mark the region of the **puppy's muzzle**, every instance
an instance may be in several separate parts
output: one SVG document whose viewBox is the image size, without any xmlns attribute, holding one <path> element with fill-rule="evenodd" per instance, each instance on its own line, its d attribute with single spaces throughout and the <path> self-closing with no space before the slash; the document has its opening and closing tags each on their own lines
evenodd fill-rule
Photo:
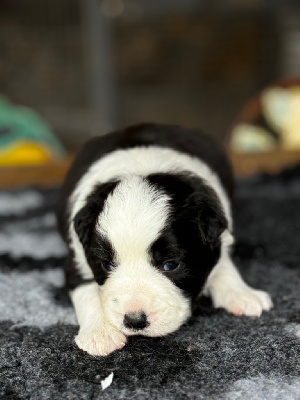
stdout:
<svg viewBox="0 0 300 400">
<path fill-rule="evenodd" d="M 125 314 L 124 318 L 123 323 L 125 327 L 134 330 L 142 330 L 148 326 L 149 326 L 149 322 L 147 321 L 147 317 L 145 313 L 143 311 L 139 311 L 137 312 L 132 312 Z"/>
</svg>

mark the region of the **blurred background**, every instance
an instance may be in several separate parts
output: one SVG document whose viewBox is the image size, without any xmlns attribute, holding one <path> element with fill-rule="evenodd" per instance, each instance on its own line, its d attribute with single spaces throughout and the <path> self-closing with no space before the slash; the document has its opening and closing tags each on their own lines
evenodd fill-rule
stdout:
<svg viewBox="0 0 300 400">
<path fill-rule="evenodd" d="M 69 153 L 74 151 L 91 136 L 105 133 L 109 130 L 140 122 L 156 122 L 182 124 L 189 127 L 198 127 L 220 140 L 227 140 L 240 113 L 247 102 L 262 90 L 280 79 L 300 76 L 300 0 L 62 0 L 0 0 L 0 96 L 15 106 L 26 106 L 35 111 Z M 2 134 L 7 132 L 7 127 L 2 127 Z M 0 108 L 0 135 L 1 131 L 1 112 Z"/>
</svg>

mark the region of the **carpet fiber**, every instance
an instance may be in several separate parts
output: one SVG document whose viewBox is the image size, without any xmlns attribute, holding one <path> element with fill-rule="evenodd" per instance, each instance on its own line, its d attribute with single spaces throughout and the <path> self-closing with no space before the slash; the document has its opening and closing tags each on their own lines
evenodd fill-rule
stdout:
<svg viewBox="0 0 300 400">
<path fill-rule="evenodd" d="M 300 400 L 300 267 L 300 166 L 275 177 L 259 176 L 238 182 L 234 207 L 237 240 L 234 257 L 246 281 L 256 288 L 269 290 L 274 302 L 274 309 L 258 319 L 232 316 L 221 310 L 212 309 L 209 299 L 203 298 L 197 306 L 193 318 L 177 332 L 164 338 L 132 337 L 123 349 L 105 358 L 94 358 L 76 348 L 73 342 L 77 329 L 74 313 L 63 287 L 63 274 L 61 268 L 65 254 L 65 248 L 56 231 L 53 211 L 59 194 L 57 189 L 46 190 L 28 189 L 0 192 L 0 395 L 0 399 L 145 399 L 272 400 Z M 100 382 L 114 372 L 112 384 L 103 391 Z"/>
</svg>

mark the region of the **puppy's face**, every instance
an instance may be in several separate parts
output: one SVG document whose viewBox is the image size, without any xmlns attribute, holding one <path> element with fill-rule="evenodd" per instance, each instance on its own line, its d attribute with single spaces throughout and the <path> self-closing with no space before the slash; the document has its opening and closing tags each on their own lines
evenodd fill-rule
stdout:
<svg viewBox="0 0 300 400">
<path fill-rule="evenodd" d="M 79 212 L 75 219 L 75 229 L 84 247 L 87 260 L 100 287 L 103 309 L 108 320 L 126 335 L 142 334 L 149 336 L 159 336 L 174 332 L 191 314 L 191 301 L 201 290 L 209 274 L 220 255 L 220 235 L 226 227 L 226 220 L 213 192 L 198 179 L 157 173 L 146 178 L 132 177 L 100 187 L 89 197 L 86 207 Z"/>
</svg>

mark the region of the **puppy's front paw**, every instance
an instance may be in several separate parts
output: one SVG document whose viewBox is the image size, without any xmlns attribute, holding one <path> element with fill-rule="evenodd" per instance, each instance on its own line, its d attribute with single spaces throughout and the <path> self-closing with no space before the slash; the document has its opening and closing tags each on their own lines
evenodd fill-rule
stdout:
<svg viewBox="0 0 300 400">
<path fill-rule="evenodd" d="M 86 329 L 84 330 L 80 330 L 78 334 L 75 338 L 75 342 L 79 348 L 94 356 L 106 356 L 114 351 L 123 347 L 126 343 L 126 337 L 119 331 L 113 327 L 111 326 L 105 328 L 101 327 L 97 329 L 94 328 L 90 330 Z"/>
<path fill-rule="evenodd" d="M 263 311 L 267 311 L 271 309 L 273 305 L 270 297 L 268 293 L 259 290 L 255 290 L 245 285 L 245 286 L 241 288 L 222 290 L 218 293 L 213 296 L 214 307 L 219 308 L 225 308 L 229 312 L 236 316 L 246 315 L 247 316 L 259 317 Z"/>
</svg>

